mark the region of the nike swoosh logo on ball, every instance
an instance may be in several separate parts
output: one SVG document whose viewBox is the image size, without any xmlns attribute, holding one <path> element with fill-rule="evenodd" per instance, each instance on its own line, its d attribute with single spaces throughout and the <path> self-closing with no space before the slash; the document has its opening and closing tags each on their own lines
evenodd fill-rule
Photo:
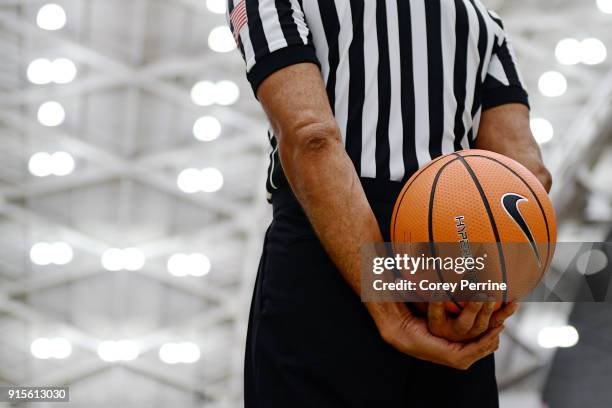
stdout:
<svg viewBox="0 0 612 408">
<path fill-rule="evenodd" d="M 541 257 L 533 235 L 526 221 L 518 208 L 519 202 L 528 201 L 528 199 L 516 193 L 508 193 L 503 195 L 502 200 L 502 205 L 507 213 L 516 223 L 525 235 L 529 242 L 538 262 L 538 266 L 541 266 Z"/>
</svg>

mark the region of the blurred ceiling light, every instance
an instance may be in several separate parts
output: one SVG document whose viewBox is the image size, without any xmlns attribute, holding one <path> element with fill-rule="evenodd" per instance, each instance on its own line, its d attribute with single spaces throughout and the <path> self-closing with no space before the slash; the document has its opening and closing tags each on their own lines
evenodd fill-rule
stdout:
<svg viewBox="0 0 612 408">
<path fill-rule="evenodd" d="M 120 340 L 118 341 L 105 341 L 100 343 L 97 350 L 99 358 L 106 362 L 129 361 L 134 360 L 139 356 L 140 352 L 138 346 L 135 342 L 128 340 Z"/>
<path fill-rule="evenodd" d="M 581 42 L 581 58 L 583 63 L 589 65 L 596 65 L 604 62 L 607 56 L 607 50 L 604 43 L 600 40 L 596 38 L 587 38 Z"/>
<path fill-rule="evenodd" d="M 558 97 L 564 94 L 567 90 L 568 85 L 565 76 L 559 72 L 555 71 L 550 71 L 545 73 L 540 77 L 538 85 L 540 90 L 543 95 L 550 97 Z"/>
<path fill-rule="evenodd" d="M 202 192 L 214 192 L 220 190 L 223 185 L 224 181 L 222 173 L 218 169 L 214 168 L 206 168 L 201 171 L 202 177 L 202 181 L 200 187 Z"/>
<path fill-rule="evenodd" d="M 27 76 L 29 81 L 34 84 L 40 85 L 49 84 L 52 80 L 51 69 L 52 71 L 51 62 L 47 59 L 43 58 L 39 58 L 30 62 L 27 69 Z"/>
<path fill-rule="evenodd" d="M 587 65 L 596 65 L 604 62 L 607 57 L 607 50 L 605 44 L 600 40 L 596 38 L 588 38 L 581 41 L 571 38 L 566 38 L 559 42 L 555 50 L 556 59 L 562 64 L 567 65 L 575 65 L 579 63 L 583 63 Z"/>
<path fill-rule="evenodd" d="M 557 59 L 561 64 L 566 65 L 575 65 L 581 62 L 582 58 L 581 49 L 581 44 L 578 40 L 571 38 L 567 38 L 560 41 L 557 45 L 555 50 L 555 54 Z"/>
<path fill-rule="evenodd" d="M 63 265 L 67 264 L 71 262 L 74 256 L 72 247 L 68 244 L 64 242 L 56 242 L 52 244 L 53 258 L 52 263 L 59 265 Z"/>
<path fill-rule="evenodd" d="M 102 266 L 109 271 L 121 271 L 119 270 L 137 271 L 143 268 L 146 262 L 146 258 L 144 254 L 140 249 L 136 248 L 119 249 L 117 248 L 110 248 L 103 253 L 101 259 Z"/>
<path fill-rule="evenodd" d="M 136 271 L 142 269 L 146 261 L 145 256 L 141 250 L 137 248 L 128 248 L 123 250 L 122 256 L 123 258 L 123 268 L 129 271 Z"/>
<path fill-rule="evenodd" d="M 193 133 L 194 137 L 198 140 L 207 142 L 212 141 L 216 139 L 220 136 L 222 128 L 219 120 L 214 117 L 210 116 L 203 116 L 196 120 L 193 126 Z"/>
<path fill-rule="evenodd" d="M 138 346 L 135 342 L 128 340 L 120 340 L 115 343 L 117 348 L 119 352 L 119 357 L 121 361 L 130 361 L 136 359 L 140 353 Z"/>
<path fill-rule="evenodd" d="M 57 4 L 51 3 L 45 5 L 40 8 L 37 14 L 36 21 L 38 26 L 43 29 L 48 30 L 58 30 L 64 27 L 67 19 L 66 14 L 63 8 Z"/>
<path fill-rule="evenodd" d="M 597 0 L 597 5 L 600 11 L 606 14 L 612 14 L 612 0 Z"/>
<path fill-rule="evenodd" d="M 533 118 L 530 123 L 531 130 L 536 140 L 540 144 L 544 144 L 550 141 L 554 136 L 554 130 L 552 124 L 548 120 L 541 118 Z"/>
<path fill-rule="evenodd" d="M 118 271 L 123 269 L 123 260 L 122 251 L 116 248 L 112 248 L 105 251 L 102 255 L 101 261 L 104 268 L 109 271 Z"/>
<path fill-rule="evenodd" d="M 159 357 L 161 361 L 167 364 L 177 364 L 181 361 L 179 359 L 180 357 L 178 351 L 177 353 L 176 343 L 166 343 L 161 346 L 159 352 Z"/>
<path fill-rule="evenodd" d="M 168 272 L 172 275 L 178 277 L 183 277 L 188 276 L 189 264 L 189 260 L 187 254 L 178 253 L 173 255 L 168 259 L 167 266 Z"/>
<path fill-rule="evenodd" d="M 67 339 L 63 338 L 52 338 L 51 341 L 52 354 L 53 358 L 60 359 L 64 359 L 70 356 L 72 352 L 72 345 Z"/>
<path fill-rule="evenodd" d="M 57 126 L 63 123 L 65 119 L 65 111 L 62 105 L 55 101 L 49 101 L 44 103 L 39 107 L 37 116 L 40 123 L 45 126 L 52 127 Z"/>
<path fill-rule="evenodd" d="M 206 5 L 209 11 L 216 14 L 222 14 L 226 13 L 227 7 L 227 0 L 207 0 Z"/>
<path fill-rule="evenodd" d="M 225 80 L 217 83 L 216 86 L 216 100 L 217 104 L 222 105 L 230 105 L 236 102 L 240 96 L 240 92 L 239 88 L 235 82 Z"/>
<path fill-rule="evenodd" d="M 569 326 L 547 327 L 540 330 L 537 339 L 538 344 L 543 348 L 554 348 L 559 347 L 566 348 L 575 346 L 579 340 L 579 334 L 575 327 L 568 325 Z"/>
<path fill-rule="evenodd" d="M 178 253 L 172 255 L 168 260 L 167 267 L 170 274 L 177 277 L 191 276 L 198 277 L 204 276 L 210 272 L 211 267 L 211 263 L 209 259 L 206 255 L 199 253 L 189 254 Z"/>
<path fill-rule="evenodd" d="M 215 83 L 208 81 L 201 81 L 196 83 L 191 90 L 191 98 L 194 104 L 201 106 L 209 106 L 214 104 L 225 105 L 225 106 L 230 105 L 236 102 L 240 95 L 240 90 L 237 84 L 231 81 L 225 80 Z"/>
<path fill-rule="evenodd" d="M 199 277 L 207 275 L 211 269 L 211 263 L 209 259 L 206 255 L 199 253 L 195 253 L 190 255 L 189 256 L 190 266 L 189 271 L 190 275 L 195 277 Z"/>
<path fill-rule="evenodd" d="M 52 263 L 53 256 L 52 245 L 48 243 L 44 242 L 40 242 L 33 245 L 30 250 L 30 258 L 32 262 L 37 265 L 43 266 L 48 265 Z"/>
<path fill-rule="evenodd" d="M 44 152 L 39 152 L 32 155 L 28 163 L 28 167 L 31 174 L 38 177 L 44 177 L 52 175 L 61 176 L 65 176 L 71 174 L 75 167 L 75 162 L 73 157 L 69 153 L 60 151 L 52 154 Z"/>
<path fill-rule="evenodd" d="M 74 158 L 69 153 L 60 151 L 61 152 L 56 152 L 51 155 L 51 159 L 53 168 L 52 173 L 57 176 L 65 176 L 70 174 L 74 171 L 75 163 Z"/>
<path fill-rule="evenodd" d="M 182 363 L 187 364 L 191 364 L 196 362 L 201 358 L 201 353 L 199 347 L 195 343 L 189 342 L 182 342 L 184 343 L 179 343 L 180 347 L 180 359 Z"/>
<path fill-rule="evenodd" d="M 177 179 L 177 184 L 180 190 L 186 193 L 191 194 L 196 193 L 201 190 L 201 174 L 200 170 L 193 168 L 189 168 L 182 171 L 179 175 Z"/>
<path fill-rule="evenodd" d="M 32 175 L 39 177 L 45 177 L 51 175 L 53 172 L 52 159 L 50 154 L 45 152 L 39 152 L 32 155 L 29 160 L 28 165 L 29 170 Z"/>
<path fill-rule="evenodd" d="M 223 185 L 224 181 L 222 173 L 217 168 L 207 168 L 200 170 L 192 168 L 189 168 L 182 171 L 177 178 L 177 185 L 181 191 L 189 194 L 193 194 L 199 192 L 205 192 L 209 193 L 218 191 Z"/>
<path fill-rule="evenodd" d="M 77 74 L 77 68 L 72 60 L 65 58 L 58 58 L 53 61 L 43 58 L 39 58 L 34 60 L 28 65 L 27 74 L 28 79 L 33 83 L 39 85 L 43 85 L 52 82 L 59 84 L 66 84 L 74 80 Z"/>
<path fill-rule="evenodd" d="M 236 43 L 234 38 L 229 28 L 225 25 L 216 27 L 210 32 L 208 39 L 208 44 L 211 50 L 221 53 L 226 53 L 231 51 L 236 48 Z"/>
<path fill-rule="evenodd" d="M 49 339 L 45 338 L 38 338 L 31 343 L 30 350 L 33 356 L 40 359 L 47 359 L 51 358 L 51 348 L 49 343 Z"/>
<path fill-rule="evenodd" d="M 64 359 L 70 356 L 72 352 L 72 345 L 66 338 L 37 338 L 31 344 L 30 350 L 33 356 L 40 359 L 48 359 L 52 358 L 57 359 Z"/>
<path fill-rule="evenodd" d="M 200 81 L 194 85 L 191 91 L 191 98 L 194 104 L 201 106 L 210 106 L 216 102 L 216 85 L 209 81 Z"/>
<path fill-rule="evenodd" d="M 72 60 L 65 58 L 58 58 L 51 63 L 52 77 L 53 82 L 60 84 L 66 84 L 72 82 L 75 78 L 77 74 L 77 70 L 76 66 Z"/>
<path fill-rule="evenodd" d="M 33 263 L 40 266 L 43 266 L 52 264 L 57 265 L 66 265 L 72 261 L 74 255 L 72 247 L 68 244 L 64 242 L 46 243 L 48 242 L 40 242 L 33 245 L 30 250 L 30 258 Z"/>
<path fill-rule="evenodd" d="M 159 352 L 159 357 L 161 361 L 167 364 L 177 364 L 181 363 L 186 364 L 191 364 L 197 362 L 201 356 L 200 348 L 194 342 L 182 342 L 180 343 L 166 343 L 161 346 Z"/>
</svg>

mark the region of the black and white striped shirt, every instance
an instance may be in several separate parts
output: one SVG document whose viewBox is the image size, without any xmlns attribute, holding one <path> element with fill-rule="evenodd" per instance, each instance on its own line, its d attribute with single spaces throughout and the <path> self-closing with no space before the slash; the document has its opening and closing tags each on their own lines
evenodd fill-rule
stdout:
<svg viewBox="0 0 612 408">
<path fill-rule="evenodd" d="M 420 167 L 438 156 L 473 146 L 479 127 L 480 116 L 483 110 L 509 103 L 528 103 L 527 94 L 523 87 L 514 54 L 500 18 L 476 0 L 229 0 L 228 20 L 246 63 L 247 76 L 255 92 L 264 79 L 273 72 L 295 63 L 310 62 L 318 64 L 325 82 L 329 100 L 342 134 L 346 149 L 359 175 L 365 179 L 404 181 Z M 272 150 L 268 188 L 270 192 L 287 185 L 278 160 L 276 139 L 270 131 Z"/>
</svg>

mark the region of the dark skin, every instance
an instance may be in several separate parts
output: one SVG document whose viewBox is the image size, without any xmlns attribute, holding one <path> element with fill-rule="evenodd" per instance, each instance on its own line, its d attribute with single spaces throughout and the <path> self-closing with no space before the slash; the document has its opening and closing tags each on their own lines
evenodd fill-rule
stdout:
<svg viewBox="0 0 612 408">
<path fill-rule="evenodd" d="M 368 202 L 355 169 L 345 150 L 337 124 L 331 110 L 320 71 L 314 64 L 304 63 L 289 66 L 269 76 L 259 87 L 257 96 L 267 114 L 279 143 L 279 154 L 284 171 L 295 195 L 302 206 L 322 244 L 347 282 L 356 293 L 360 293 L 360 248 L 364 245 L 383 241 L 379 226 Z M 459 369 L 467 369 L 475 362 L 495 351 L 499 345 L 499 336 L 503 328 L 503 323 L 516 309 L 516 305 L 508 305 L 495 313 L 489 303 L 471 303 L 456 319 L 447 315 L 442 304 L 433 302 L 429 307 L 429 320 L 414 316 L 403 303 L 373 303 L 364 303 L 383 339 L 398 350 L 414 357 Z M 502 107 L 485 112 L 482 116 L 482 129 L 478 136 L 479 148 L 497 151 L 521 162 L 536 174 L 544 184 L 549 182 L 538 155 L 537 144 L 531 147 L 523 139 L 533 138 L 529 129 L 527 108 L 524 113 L 508 112 Z M 522 147 L 517 150 L 502 141 L 498 141 L 500 131 L 510 140 L 518 139 Z M 527 127 L 515 125 L 515 120 L 527 122 Z"/>
<path fill-rule="evenodd" d="M 533 173 L 549 193 L 552 186 L 552 177 L 543 163 L 540 149 L 531 132 L 529 117 L 529 109 L 523 104 L 507 104 L 485 111 L 481 117 L 480 127 L 476 144 L 476 148 L 496 152 L 518 161 Z"/>
</svg>

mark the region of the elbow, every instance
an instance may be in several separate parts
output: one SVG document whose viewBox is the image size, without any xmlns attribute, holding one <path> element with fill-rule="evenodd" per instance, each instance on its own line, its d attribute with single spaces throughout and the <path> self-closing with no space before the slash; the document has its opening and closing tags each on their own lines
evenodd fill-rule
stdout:
<svg viewBox="0 0 612 408">
<path fill-rule="evenodd" d="M 344 152 L 344 148 L 338 127 L 334 119 L 326 122 L 320 120 L 304 121 L 300 124 L 295 123 L 284 131 L 281 129 L 278 139 L 278 148 L 280 160 L 284 173 L 299 201 L 303 204 L 317 198 L 317 194 L 321 194 L 321 188 L 325 188 L 321 181 L 335 173 Z"/>
<path fill-rule="evenodd" d="M 281 134 L 279 141 L 279 151 L 281 156 L 281 160 L 295 162 L 304 159 L 309 161 L 326 156 L 337 148 L 342 145 L 339 127 L 334 120 L 323 121 L 315 120 L 307 120 L 294 126 Z"/>
</svg>

